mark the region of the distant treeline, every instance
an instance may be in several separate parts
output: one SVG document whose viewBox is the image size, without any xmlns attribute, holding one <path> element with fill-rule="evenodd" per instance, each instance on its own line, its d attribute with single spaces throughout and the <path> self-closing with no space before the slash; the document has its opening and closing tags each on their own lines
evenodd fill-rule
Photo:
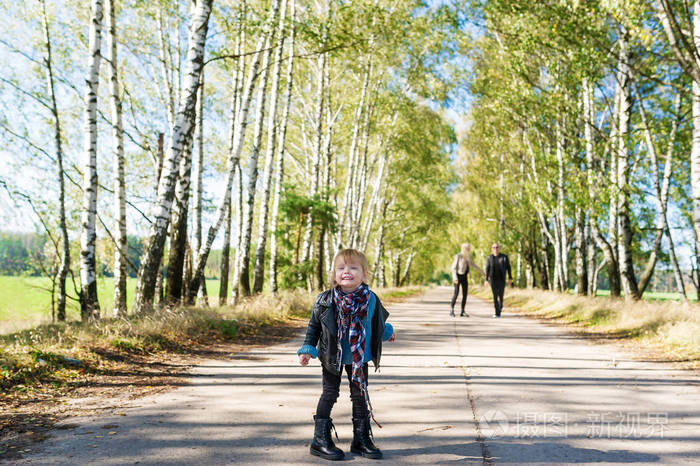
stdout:
<svg viewBox="0 0 700 466">
<path fill-rule="evenodd" d="M 0 233 L 0 275 L 27 275 L 36 276 L 41 275 L 41 268 L 38 264 L 44 260 L 44 248 L 48 239 L 44 236 L 31 233 Z"/>
<path fill-rule="evenodd" d="M 34 276 L 50 275 L 55 253 L 54 246 L 45 234 L 8 232 L 0 232 L 0 275 L 19 276 L 17 275 Z M 100 254 L 97 264 L 97 272 L 99 276 L 108 277 L 113 277 L 113 242 L 109 239 L 102 239 L 97 241 L 99 250 L 106 254 Z M 129 277 L 136 278 L 136 270 L 140 265 L 140 260 L 143 248 L 143 239 L 136 236 L 128 236 L 128 261 L 134 268 L 128 267 Z M 220 268 L 221 250 L 214 250 L 210 255 L 204 273 L 207 278 L 218 278 Z M 71 256 L 77 260 L 79 256 L 79 245 L 77 239 L 71 245 Z M 167 265 L 163 271 L 167 273 Z M 110 259 L 108 261 L 99 259 Z"/>
</svg>

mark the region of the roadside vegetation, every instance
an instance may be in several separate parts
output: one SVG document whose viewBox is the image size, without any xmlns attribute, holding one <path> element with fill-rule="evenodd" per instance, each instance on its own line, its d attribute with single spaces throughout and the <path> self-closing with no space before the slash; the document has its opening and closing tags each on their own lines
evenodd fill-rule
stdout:
<svg viewBox="0 0 700 466">
<path fill-rule="evenodd" d="M 295 330 L 306 324 L 316 293 L 286 290 L 275 295 L 265 294 L 241 299 L 235 307 L 227 306 L 213 308 L 197 307 L 164 308 L 157 313 L 113 319 L 105 318 L 85 326 L 79 321 L 40 325 L 36 327 L 0 336 L 0 391 L 29 392 L 43 388 L 59 387 L 79 382 L 91 374 L 96 375 L 109 370 L 109 361 L 127 362 L 131 359 L 138 360 L 145 355 L 167 358 L 170 353 L 188 354 L 216 344 L 229 343 L 262 344 L 269 341 L 271 335 L 291 337 Z M 392 288 L 377 291 L 383 302 L 400 300 L 423 291 L 423 287 Z"/>
<path fill-rule="evenodd" d="M 510 288 L 506 290 L 505 303 L 506 307 L 515 312 L 567 324 L 588 335 L 612 337 L 634 342 L 636 348 L 656 358 L 681 363 L 687 367 L 700 368 L 700 305 L 696 304 L 685 305 L 675 301 L 626 301 L 619 299 L 584 297 L 550 291 L 532 290 Z M 484 298 L 490 298 L 488 289 L 482 287 L 478 293 Z"/>
<path fill-rule="evenodd" d="M 51 290 L 51 281 L 49 277 L 33 276 L 0 276 L 0 330 L 0 335 L 31 328 L 52 322 Z M 114 280 L 110 277 L 98 277 L 97 284 L 98 296 L 103 305 L 102 314 L 106 317 L 112 313 L 114 289 Z M 66 321 L 80 320 L 80 304 L 76 296 L 72 296 L 76 299 L 68 299 L 66 307 Z M 129 277 L 127 281 L 127 305 L 131 306 L 137 279 Z M 207 290 L 209 295 L 218 297 L 220 281 L 213 279 L 207 279 Z"/>
</svg>

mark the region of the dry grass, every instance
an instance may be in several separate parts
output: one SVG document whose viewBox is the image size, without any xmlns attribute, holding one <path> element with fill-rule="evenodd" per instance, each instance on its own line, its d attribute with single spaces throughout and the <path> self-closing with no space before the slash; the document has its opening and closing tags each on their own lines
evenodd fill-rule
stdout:
<svg viewBox="0 0 700 466">
<path fill-rule="evenodd" d="M 700 305 L 696 304 L 685 306 L 676 302 L 653 302 L 614 300 L 607 298 L 582 297 L 547 291 L 510 289 L 506 291 L 505 304 L 517 312 L 574 325 L 588 333 L 608 335 L 631 339 L 643 347 L 649 348 L 662 353 L 666 359 L 690 362 L 696 367 L 700 364 Z"/>
<path fill-rule="evenodd" d="M 74 322 L 41 325 L 31 329 L 0 336 L 0 389 L 29 387 L 48 383 L 63 384 L 80 377 L 87 372 L 96 371 L 103 365 L 105 354 L 125 358 L 162 352 L 187 353 L 201 345 L 222 342 L 252 341 L 273 327 L 301 326 L 308 317 L 317 294 L 303 291 L 282 291 L 276 295 L 264 294 L 242 299 L 235 305 L 215 308 L 187 307 L 160 310 L 152 314 L 115 319 L 102 319 L 89 326 Z M 393 302 L 423 292 L 421 287 L 381 289 L 377 291 L 383 302 Z"/>
<path fill-rule="evenodd" d="M 276 296 L 265 295 L 244 299 L 236 307 L 206 308 L 186 307 L 171 309 L 162 309 L 153 314 L 115 319 L 102 319 L 91 325 L 83 325 L 78 322 L 47 324 L 0 337 L 0 388 L 35 385 L 47 382 L 60 384 L 100 366 L 101 355 L 105 352 L 122 354 L 151 354 L 165 351 L 185 353 L 203 344 L 219 341 L 235 341 L 241 338 L 247 338 L 267 327 L 279 325 L 304 315 L 310 310 L 313 297 L 301 292 L 283 292 Z"/>
</svg>

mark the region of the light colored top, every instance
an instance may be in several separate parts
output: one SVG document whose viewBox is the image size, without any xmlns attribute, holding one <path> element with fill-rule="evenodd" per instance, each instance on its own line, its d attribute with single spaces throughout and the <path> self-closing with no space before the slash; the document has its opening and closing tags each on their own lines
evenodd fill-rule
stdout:
<svg viewBox="0 0 700 466">
<path fill-rule="evenodd" d="M 466 274 L 468 266 L 474 268 L 479 271 L 483 276 L 484 272 L 468 257 L 464 258 L 460 252 L 455 257 L 452 264 L 452 275 L 453 281 L 458 281 L 457 274 L 462 275 Z"/>
</svg>

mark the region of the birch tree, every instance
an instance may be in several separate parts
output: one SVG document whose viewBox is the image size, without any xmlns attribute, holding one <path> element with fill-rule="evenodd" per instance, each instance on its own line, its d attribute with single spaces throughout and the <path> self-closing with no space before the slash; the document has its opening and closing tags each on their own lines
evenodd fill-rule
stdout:
<svg viewBox="0 0 700 466">
<path fill-rule="evenodd" d="M 270 262 L 269 266 L 270 286 L 271 293 L 276 293 L 278 290 L 277 230 L 280 200 L 282 192 L 282 184 L 284 180 L 285 158 L 285 144 L 290 111 L 293 81 L 294 59 L 296 28 L 296 0 L 291 0 L 290 13 L 290 22 L 291 22 L 286 73 L 286 87 L 283 100 L 284 104 L 284 110 L 279 125 L 279 134 L 277 146 L 276 165 L 274 169 L 275 180 L 274 181 L 274 192 L 270 223 Z"/>
<path fill-rule="evenodd" d="M 643 294 L 649 283 L 653 274 L 660 248 L 662 238 L 665 233 L 669 244 L 669 255 L 678 291 L 683 302 L 688 303 L 682 275 L 675 252 L 675 248 L 668 223 L 667 207 L 669 194 L 675 140 L 678 127 L 678 116 L 673 119 L 668 141 L 662 180 L 659 172 L 658 149 L 653 137 L 642 97 L 635 85 L 635 93 L 639 96 L 641 116 L 645 142 L 650 159 L 653 182 L 656 196 L 657 212 L 656 232 L 654 245 L 649 258 L 640 278 L 636 299 L 641 299 Z M 675 116 L 680 114 L 680 93 L 675 96 L 674 109 Z"/>
<path fill-rule="evenodd" d="M 66 280 L 70 267 L 70 247 L 66 217 L 66 199 L 64 157 L 62 139 L 61 122 L 59 114 L 55 88 L 55 81 L 53 68 L 52 40 L 49 25 L 49 18 L 46 8 L 46 1 L 42 0 L 42 22 L 46 52 L 44 60 L 48 92 L 50 99 L 50 109 L 53 117 L 56 170 L 58 182 L 58 223 L 60 239 L 60 261 L 57 276 L 57 289 L 56 315 L 58 321 L 65 321 L 66 313 Z"/>
<path fill-rule="evenodd" d="M 655 5 L 657 14 L 663 27 L 669 46 L 677 62 L 683 71 L 692 78 L 691 103 L 692 114 L 691 115 L 692 129 L 690 158 L 692 202 L 694 239 L 695 264 L 700 264 L 700 52 L 700 0 L 692 0 L 692 8 L 686 3 L 674 2 L 670 0 L 655 0 Z M 700 279 L 693 282 L 700 297 Z"/>
<path fill-rule="evenodd" d="M 155 282 L 167 232 L 176 182 L 178 177 L 180 158 L 191 137 L 194 124 L 197 90 L 203 63 L 204 51 L 212 0 L 198 0 L 193 5 L 189 32 L 184 89 L 180 106 L 171 132 L 172 136 L 164 163 L 163 171 L 159 184 L 154 214 L 154 221 L 149 231 L 149 235 L 138 274 L 134 305 L 134 310 L 138 312 L 148 311 L 152 309 Z"/>
<path fill-rule="evenodd" d="M 118 60 L 117 47 L 118 39 L 115 18 L 116 0 L 106 0 L 107 48 L 108 54 L 107 59 L 109 66 L 110 95 L 112 118 L 113 159 L 114 181 L 114 214 L 116 222 L 115 234 L 114 279 L 114 316 L 124 316 L 127 310 L 126 299 L 127 255 L 126 204 L 124 141 L 121 94 L 119 86 Z"/>
<path fill-rule="evenodd" d="M 253 293 L 260 293 L 263 287 L 264 275 L 264 264 L 268 224 L 269 205 L 274 157 L 276 150 L 278 97 L 285 33 L 284 29 L 286 14 L 286 0 L 282 0 L 280 10 L 278 32 L 279 41 L 275 50 L 274 61 L 270 91 L 270 110 L 268 116 L 266 154 L 264 160 L 262 193 L 263 195 L 260 201 L 260 209 L 258 225 L 259 229 L 256 242 L 256 248 L 254 260 L 254 270 Z"/>
<path fill-rule="evenodd" d="M 88 52 L 88 64 L 86 76 L 86 83 L 84 109 L 84 123 L 83 204 L 81 214 L 81 255 L 80 260 L 81 292 L 81 318 L 84 322 L 99 317 L 100 310 L 97 293 L 96 266 L 96 251 L 95 247 L 96 235 L 97 195 L 98 184 L 97 165 L 97 96 L 99 81 L 99 76 L 102 21 L 103 17 L 103 0 L 92 0 L 91 5 Z"/>
<path fill-rule="evenodd" d="M 250 251 L 251 243 L 257 180 L 259 171 L 258 162 L 261 147 L 267 94 L 266 90 L 269 74 L 269 64 L 271 52 L 270 48 L 271 38 L 268 38 L 265 43 L 265 50 L 263 54 L 262 75 L 259 82 L 258 94 L 255 118 L 255 128 L 251 153 L 248 165 L 248 183 L 246 193 L 246 201 L 244 207 L 244 216 L 243 220 L 240 265 L 240 288 L 243 295 L 247 296 L 251 294 L 250 279 Z M 274 132 L 274 127 L 269 130 Z"/>
<path fill-rule="evenodd" d="M 620 90 L 619 99 L 616 153 L 617 177 L 616 181 L 618 218 L 618 257 L 623 288 L 626 299 L 632 299 L 637 296 L 637 283 L 635 275 L 631 248 L 632 238 L 632 228 L 630 216 L 630 186 L 629 181 L 630 161 L 629 140 L 631 106 L 632 108 L 631 94 L 630 57 L 627 33 L 623 30 L 618 40 L 619 54 L 617 80 L 617 84 Z"/>
<path fill-rule="evenodd" d="M 273 0 L 266 24 L 265 32 L 261 35 L 256 46 L 256 50 L 249 68 L 249 73 L 240 103 L 240 110 L 236 119 L 236 131 L 233 138 L 232 150 L 229 154 L 227 161 L 227 175 L 226 191 L 232 189 L 233 179 L 239 162 L 244 140 L 249 109 L 260 66 L 261 55 L 267 57 L 263 67 L 263 76 L 268 72 L 267 65 L 269 61 L 270 50 L 269 45 L 272 39 L 272 28 L 276 19 L 279 8 L 279 0 Z M 190 288 L 190 300 L 194 299 L 194 294 L 199 287 L 199 282 L 203 279 L 202 274 L 214 239 L 223 221 L 230 197 L 224 196 L 222 203 L 217 210 L 213 224 L 209 228 L 206 239 L 197 253 Z M 243 284 L 244 259 L 249 262 L 250 229 L 252 225 L 239 228 L 243 235 L 238 249 L 242 252 L 237 254 L 237 261 L 233 287 L 236 293 L 240 286 L 244 294 L 250 294 L 249 277 L 245 276 L 246 284 Z M 252 220 L 253 212 L 248 212 L 243 219 L 243 225 Z M 248 246 L 247 259 L 244 246 L 246 242 L 246 234 Z M 257 178 L 257 160 L 255 166 L 255 175 Z M 254 200 L 255 192 L 253 191 L 252 195 Z"/>
</svg>

